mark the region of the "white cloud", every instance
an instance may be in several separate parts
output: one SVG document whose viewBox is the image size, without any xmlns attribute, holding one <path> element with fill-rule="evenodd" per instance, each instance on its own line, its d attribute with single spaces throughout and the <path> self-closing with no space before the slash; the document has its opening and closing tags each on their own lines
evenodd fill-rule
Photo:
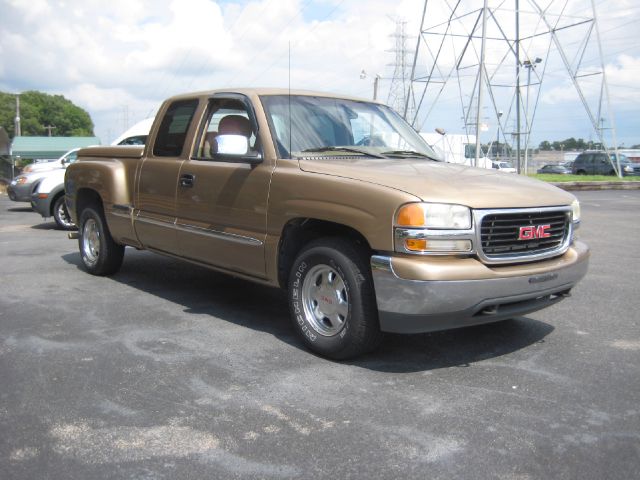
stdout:
<svg viewBox="0 0 640 480">
<path fill-rule="evenodd" d="M 371 97 L 373 79 L 377 73 L 382 76 L 380 98 L 385 99 L 394 60 L 393 47 L 394 18 L 407 20 L 408 49 L 414 49 L 424 2 L 420 0 L 311 0 L 264 0 L 225 2 L 206 0 L 109 0 L 69 0 L 65 2 L 49 0 L 0 0 L 3 20 L 0 30 L 0 91 L 19 91 L 31 89 L 64 94 L 88 110 L 96 122 L 96 131 L 106 143 L 107 130 L 113 138 L 123 127 L 126 111 L 130 123 L 147 116 L 169 95 L 193 90 L 235 86 L 286 86 L 289 78 L 288 59 L 291 44 L 291 78 L 293 87 L 341 92 L 366 97 Z M 637 109 L 640 103 L 638 90 L 633 81 L 639 75 L 640 49 L 636 24 L 628 24 L 639 12 L 632 0 L 607 1 L 607 10 L 601 14 L 601 29 L 607 51 L 626 50 L 607 59 L 613 98 Z M 557 63 L 551 70 L 545 99 L 570 103 L 575 110 L 581 107 L 565 88 L 565 80 Z M 541 43 L 530 42 L 523 46 L 541 57 L 545 52 Z M 488 63 L 498 63 L 503 54 L 490 49 Z M 523 14 L 523 30 L 536 28 Z M 418 66 L 418 72 L 429 72 L 430 66 L 426 61 Z M 447 107 L 442 117 L 460 118 Z M 450 104 L 456 104 L 457 91 L 448 95 Z M 361 81 L 358 74 L 364 69 L 369 75 Z M 428 20 L 433 23 L 439 20 L 435 15 Z M 572 7 L 581 3 L 577 0 L 571 0 Z M 505 9 L 504 15 L 514 14 Z"/>
</svg>

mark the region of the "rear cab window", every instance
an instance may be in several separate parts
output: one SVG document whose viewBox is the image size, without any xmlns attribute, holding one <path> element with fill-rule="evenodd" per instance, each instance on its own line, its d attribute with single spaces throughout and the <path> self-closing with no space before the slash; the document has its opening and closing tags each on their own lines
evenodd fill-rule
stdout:
<svg viewBox="0 0 640 480">
<path fill-rule="evenodd" d="M 176 157 L 181 155 L 184 147 L 186 135 L 198 105 L 198 99 L 191 99 L 173 102 L 167 110 L 161 122 L 155 141 L 153 151 L 153 156 L 166 157 Z"/>
</svg>

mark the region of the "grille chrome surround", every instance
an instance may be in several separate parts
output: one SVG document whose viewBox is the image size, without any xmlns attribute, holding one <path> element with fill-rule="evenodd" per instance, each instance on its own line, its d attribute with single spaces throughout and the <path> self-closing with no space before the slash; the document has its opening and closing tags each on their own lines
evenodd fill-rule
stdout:
<svg viewBox="0 0 640 480">
<path fill-rule="evenodd" d="M 475 244 L 477 255 L 484 263 L 491 264 L 521 263 L 539 260 L 560 255 L 566 252 L 570 245 L 573 233 L 573 228 L 571 207 L 565 206 L 554 207 L 515 209 L 473 210 L 476 237 Z M 542 224 L 550 224 L 551 237 L 540 239 L 518 240 L 519 228 L 525 226 L 536 226 Z"/>
</svg>

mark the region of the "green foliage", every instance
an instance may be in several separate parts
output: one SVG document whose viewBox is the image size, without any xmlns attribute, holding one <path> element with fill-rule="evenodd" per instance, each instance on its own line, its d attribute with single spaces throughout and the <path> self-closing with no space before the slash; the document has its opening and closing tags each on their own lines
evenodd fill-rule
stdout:
<svg viewBox="0 0 640 480">
<path fill-rule="evenodd" d="M 50 95 L 35 91 L 28 91 L 20 94 L 20 106 L 21 132 L 23 136 L 48 136 L 47 126 L 54 126 L 51 136 L 94 136 L 93 129 L 93 123 L 88 113 L 61 95 Z M 16 102 L 14 94 L 0 92 L 0 126 L 4 127 L 10 137 L 14 136 L 14 123 Z"/>
<path fill-rule="evenodd" d="M 542 151 L 549 151 L 553 150 L 558 151 L 580 151 L 590 149 L 601 149 L 602 147 L 599 142 L 587 141 L 581 138 L 576 139 L 571 137 L 564 140 L 551 142 L 545 140 L 539 144 L 539 149 Z"/>
</svg>

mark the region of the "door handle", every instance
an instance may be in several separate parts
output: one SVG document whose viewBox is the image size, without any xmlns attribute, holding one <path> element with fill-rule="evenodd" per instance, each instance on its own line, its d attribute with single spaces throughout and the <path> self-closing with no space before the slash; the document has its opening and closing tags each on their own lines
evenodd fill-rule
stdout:
<svg viewBox="0 0 640 480">
<path fill-rule="evenodd" d="M 195 175 L 191 174 L 182 174 L 180 178 L 180 184 L 182 187 L 189 188 L 193 187 L 193 186 L 195 182 Z"/>
</svg>

